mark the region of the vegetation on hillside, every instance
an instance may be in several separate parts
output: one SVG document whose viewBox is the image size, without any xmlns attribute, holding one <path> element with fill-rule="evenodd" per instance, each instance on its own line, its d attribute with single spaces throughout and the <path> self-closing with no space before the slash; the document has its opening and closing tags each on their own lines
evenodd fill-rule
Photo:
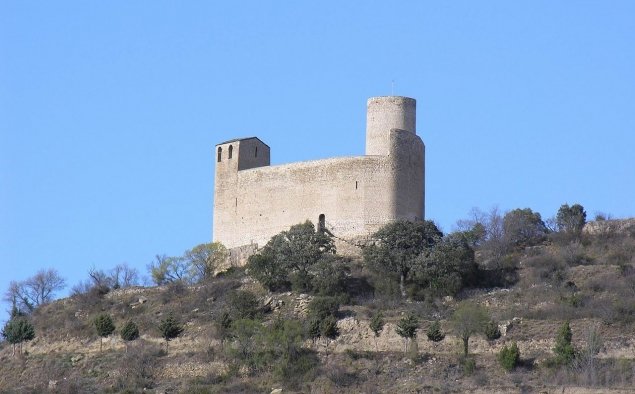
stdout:
<svg viewBox="0 0 635 394">
<path fill-rule="evenodd" d="M 0 383 L 0 390 L 42 391 L 54 381 L 59 391 L 114 391 L 170 390 L 196 392 L 263 391 L 276 387 L 304 392 L 316 387 L 329 391 L 386 391 L 424 389 L 464 390 L 477 386 L 537 388 L 562 384 L 595 387 L 625 387 L 635 383 L 634 358 L 614 356 L 602 344 L 635 334 L 635 227 L 621 232 L 583 233 L 586 216 L 583 206 L 565 204 L 548 220 L 527 207 L 506 212 L 472 210 L 470 217 L 457 223 L 457 230 L 444 235 L 432 221 L 390 223 L 371 236 L 356 258 L 338 256 L 332 235 L 305 221 L 275 236 L 241 268 L 227 268 L 228 251 L 219 243 L 201 244 L 174 257 L 160 255 L 147 267 L 156 287 L 137 288 L 139 272 L 123 264 L 109 270 L 90 269 L 87 280 L 73 287 L 71 298 L 52 303 L 54 295 L 66 284 L 55 270 L 44 270 L 23 282 L 13 282 L 5 297 L 14 308 L 2 332 Z M 66 340 L 70 348 L 49 356 L 39 348 Z M 403 339 L 405 353 L 390 346 L 395 337 Z M 96 342 L 111 336 L 110 344 L 100 352 Z M 29 351 L 14 351 L 30 340 Z M 27 367 L 32 379 L 20 378 Z"/>
</svg>

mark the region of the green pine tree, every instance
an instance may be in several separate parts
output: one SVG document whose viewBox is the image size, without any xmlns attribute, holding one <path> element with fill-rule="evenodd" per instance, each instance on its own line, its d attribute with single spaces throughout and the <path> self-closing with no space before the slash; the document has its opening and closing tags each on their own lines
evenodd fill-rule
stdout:
<svg viewBox="0 0 635 394">
<path fill-rule="evenodd" d="M 373 315 L 370 322 L 370 329 L 373 331 L 375 340 L 376 350 L 377 352 L 378 350 L 377 339 L 380 335 L 383 330 L 384 326 L 383 314 L 379 311 Z"/>
<path fill-rule="evenodd" d="M 516 342 L 513 342 L 509 348 L 506 344 L 500 351 L 498 357 L 499 362 L 506 371 L 510 371 L 518 365 L 520 358 L 520 352 Z"/>
<path fill-rule="evenodd" d="M 419 322 L 417 318 L 414 314 L 410 313 L 405 317 L 400 320 L 396 328 L 397 334 L 401 336 L 405 341 L 404 352 L 407 352 L 407 346 L 409 342 L 416 338 L 416 333 L 419 327 Z"/>
<path fill-rule="evenodd" d="M 140 335 L 138 326 L 132 321 L 128 321 L 122 328 L 120 333 L 121 337 L 126 343 L 126 353 L 128 350 L 128 343 L 135 340 L 139 338 Z"/>
<path fill-rule="evenodd" d="M 162 336 L 166 342 L 166 353 L 168 353 L 168 344 L 170 340 L 176 338 L 182 334 L 184 330 L 183 328 L 173 315 L 172 313 L 169 313 L 166 319 L 162 320 L 159 325 L 159 330 Z"/>
<path fill-rule="evenodd" d="M 16 313 L 5 325 L 1 333 L 4 338 L 13 346 L 13 357 L 15 354 L 16 345 L 19 345 L 19 353 L 22 354 L 22 343 L 29 341 L 35 338 L 35 332 L 33 324 L 24 316 Z"/>
<path fill-rule="evenodd" d="M 115 329 L 115 326 L 110 315 L 106 314 L 100 314 L 95 318 L 93 322 L 96 329 L 97 333 L 100 337 L 100 352 L 102 351 L 103 339 L 113 333 Z"/>
<path fill-rule="evenodd" d="M 563 365 L 567 365 L 571 363 L 575 357 L 575 350 L 572 344 L 572 332 L 570 326 L 569 321 L 566 321 L 560 328 L 557 334 L 556 339 L 556 344 L 553 350 L 556 356 L 556 362 Z"/>
</svg>

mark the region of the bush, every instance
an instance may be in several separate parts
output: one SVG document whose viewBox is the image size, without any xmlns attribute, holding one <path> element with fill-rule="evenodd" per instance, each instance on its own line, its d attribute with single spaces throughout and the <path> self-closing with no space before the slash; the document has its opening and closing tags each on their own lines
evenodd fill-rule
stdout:
<svg viewBox="0 0 635 394">
<path fill-rule="evenodd" d="M 337 338 L 340 334 L 339 329 L 337 326 L 337 318 L 331 315 L 325 318 L 320 324 L 320 336 L 327 340 L 327 345 L 329 339 L 333 340 Z"/>
<path fill-rule="evenodd" d="M 567 266 L 561 258 L 547 254 L 533 257 L 526 260 L 525 265 L 528 267 L 532 268 L 531 275 L 528 276 L 528 281 L 527 286 L 537 283 L 545 282 L 554 285 L 560 285 L 565 279 L 567 275 Z"/>
<path fill-rule="evenodd" d="M 586 222 L 586 218 L 587 214 L 581 204 L 575 204 L 571 206 L 567 204 L 563 204 L 558 211 L 556 218 L 557 227 L 559 231 L 575 236 L 579 236 Z"/>
<path fill-rule="evenodd" d="M 501 333 L 498 326 L 498 323 L 492 320 L 491 320 L 485 325 L 484 332 L 484 333 L 488 340 L 495 340 L 500 338 L 501 337 Z"/>
<path fill-rule="evenodd" d="M 548 231 L 538 212 L 534 212 L 529 208 L 523 209 L 515 209 L 506 213 L 503 219 L 504 239 L 511 245 L 518 247 L 534 246 L 542 242 L 547 235 Z"/>
<path fill-rule="evenodd" d="M 285 267 L 278 263 L 275 259 L 272 252 L 265 250 L 261 253 L 255 254 L 249 257 L 247 266 L 250 275 L 270 291 L 281 291 L 289 289 L 291 284 L 288 278 L 288 273 Z"/>
<path fill-rule="evenodd" d="M 429 253 L 424 253 L 417 257 L 417 264 L 411 275 L 413 283 L 418 287 L 410 290 L 411 294 L 417 299 L 428 298 L 436 298 L 448 295 L 454 296 L 462 289 L 469 285 L 474 285 L 477 275 L 477 266 L 475 262 L 475 253 L 464 237 L 456 234 L 450 234 L 433 246 Z"/>
<path fill-rule="evenodd" d="M 312 273 L 311 286 L 313 292 L 323 296 L 335 296 L 344 292 L 345 289 L 346 269 L 342 264 L 342 260 L 337 258 L 333 255 L 327 255 L 322 258 L 315 266 Z"/>
<path fill-rule="evenodd" d="M 376 299 L 389 302 L 396 302 L 401 300 L 401 296 L 399 286 L 399 278 L 394 278 L 393 275 L 376 273 L 373 273 L 371 277 L 371 282 L 373 289 L 373 294 Z"/>
<path fill-rule="evenodd" d="M 133 347 L 130 352 L 126 353 L 122 358 L 117 368 L 116 381 L 114 388 L 119 392 L 141 392 L 153 386 L 156 364 L 156 358 L 160 353 L 158 349 L 151 347 L 140 347 L 136 349 Z"/>
<path fill-rule="evenodd" d="M 226 350 L 229 365 L 233 365 L 238 369 L 244 368 L 250 373 L 264 373 L 271 372 L 274 377 L 294 387 L 298 387 L 304 382 L 313 378 L 312 374 L 314 367 L 318 364 L 313 352 L 303 348 L 302 344 L 304 339 L 302 324 L 296 320 L 277 319 L 271 325 L 267 326 L 258 321 L 247 319 L 234 321 L 231 328 L 233 339 L 231 345 Z"/>
<path fill-rule="evenodd" d="M 518 365 L 520 358 L 520 352 L 516 342 L 513 342 L 511 346 L 509 347 L 506 345 L 502 348 L 498 355 L 498 359 L 500 364 L 506 371 L 510 371 Z"/>
<path fill-rule="evenodd" d="M 323 320 L 329 316 L 335 316 L 339 309 L 339 302 L 335 297 L 325 296 L 323 297 L 316 297 L 309 303 L 308 312 L 309 317 L 314 318 L 318 320 Z"/>
<path fill-rule="evenodd" d="M 231 328 L 233 340 L 232 347 L 228 349 L 228 353 L 236 362 L 245 367 L 251 372 L 262 370 L 270 364 L 267 358 L 267 354 L 264 348 L 266 331 L 261 322 L 249 319 L 243 319 L 234 321 Z"/>
<path fill-rule="evenodd" d="M 413 221 L 402 220 L 388 223 L 371 236 L 379 242 L 363 247 L 362 252 L 365 264 L 374 272 L 399 281 L 400 293 L 405 297 L 405 286 L 410 280 L 415 268 L 419 265 L 417 258 L 422 252 L 429 250 L 440 241 L 443 234 L 432 221 Z"/>
<path fill-rule="evenodd" d="M 476 369 L 476 364 L 475 360 L 473 356 L 465 356 L 465 355 L 461 357 L 460 362 L 464 375 L 469 376 L 473 374 Z"/>
<path fill-rule="evenodd" d="M 434 342 L 438 342 L 442 341 L 445 337 L 445 335 L 441 330 L 440 323 L 439 321 L 435 321 L 429 328 L 426 333 L 427 336 L 429 340 Z"/>
<path fill-rule="evenodd" d="M 291 282 L 291 288 L 294 292 L 303 293 L 311 293 L 312 289 L 313 276 L 309 273 L 305 271 L 301 271 L 299 272 L 293 272 L 289 274 L 290 284 Z"/>
<path fill-rule="evenodd" d="M 309 221 L 292 226 L 289 230 L 280 233 L 271 238 L 260 252 L 249 259 L 248 267 L 250 274 L 264 286 L 273 291 L 281 290 L 290 284 L 297 291 L 310 291 L 314 267 L 324 257 L 334 254 L 336 249 L 333 240 L 326 232 L 316 231 L 315 226 Z"/>
<path fill-rule="evenodd" d="M 214 321 L 217 335 L 220 340 L 221 346 L 225 346 L 224 345 L 225 340 L 229 338 L 231 333 L 231 328 L 233 321 L 230 312 L 225 310 L 218 313 L 215 317 Z"/>
<path fill-rule="evenodd" d="M 230 292 L 229 299 L 229 307 L 235 319 L 255 319 L 260 313 L 259 302 L 256 295 L 248 291 L 238 290 Z"/>
<path fill-rule="evenodd" d="M 185 298 L 188 292 L 188 288 L 184 282 L 180 280 L 176 280 L 178 281 L 169 282 L 165 290 L 160 293 L 160 300 L 164 305 L 174 301 L 175 300 L 180 300 Z"/>
</svg>

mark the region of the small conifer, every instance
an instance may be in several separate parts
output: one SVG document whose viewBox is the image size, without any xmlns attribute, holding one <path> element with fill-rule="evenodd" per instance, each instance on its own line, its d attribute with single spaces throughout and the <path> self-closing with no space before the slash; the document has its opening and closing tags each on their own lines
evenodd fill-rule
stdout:
<svg viewBox="0 0 635 394">
<path fill-rule="evenodd" d="M 400 320 L 396 328 L 397 334 L 401 336 L 406 341 L 406 345 L 416 337 L 416 332 L 419 327 L 419 322 L 417 318 L 414 314 L 410 313 L 405 317 Z M 405 346 L 404 353 L 407 349 Z"/>
<path fill-rule="evenodd" d="M 183 328 L 171 312 L 167 317 L 167 318 L 161 321 L 159 325 L 159 330 L 162 336 L 166 342 L 166 354 L 168 351 L 168 345 L 169 341 L 181 335 L 184 330 Z"/>
<path fill-rule="evenodd" d="M 442 341 L 445 337 L 445 335 L 441 330 L 440 323 L 437 319 L 429 328 L 426 333 L 427 336 L 429 340 L 434 342 L 438 342 Z"/>
<path fill-rule="evenodd" d="M 377 339 L 380 335 L 383 330 L 384 326 L 383 314 L 379 311 L 372 316 L 370 323 L 370 329 L 373 331 L 375 339 L 376 351 L 378 351 Z"/>
<path fill-rule="evenodd" d="M 110 315 L 106 314 L 100 314 L 95 318 L 94 323 L 97 333 L 100 337 L 100 353 L 102 350 L 103 342 L 103 338 L 109 336 L 115 330 L 115 326 Z"/>
<path fill-rule="evenodd" d="M 510 371 L 518 365 L 520 358 L 520 352 L 516 342 L 513 342 L 509 348 L 506 344 L 500 351 L 498 357 L 499 362 L 506 371 Z"/>
<path fill-rule="evenodd" d="M 128 350 L 128 343 L 135 340 L 139 338 L 139 330 L 137 325 L 132 321 L 128 321 L 123 327 L 120 334 L 122 339 L 126 342 L 126 353 Z"/>
<path fill-rule="evenodd" d="M 572 344 L 572 333 L 569 322 L 570 321 L 566 321 L 561 327 L 558 332 L 556 339 L 556 344 L 553 350 L 556 356 L 556 362 L 560 364 L 567 365 L 571 363 L 575 357 L 575 351 Z"/>
</svg>

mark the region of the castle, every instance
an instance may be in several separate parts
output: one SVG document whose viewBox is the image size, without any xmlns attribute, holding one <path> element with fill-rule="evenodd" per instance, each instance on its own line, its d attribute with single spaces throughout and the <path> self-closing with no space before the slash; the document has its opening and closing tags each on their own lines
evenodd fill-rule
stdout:
<svg viewBox="0 0 635 394">
<path fill-rule="evenodd" d="M 339 239 L 354 239 L 367 236 L 389 222 L 400 219 L 416 220 L 424 218 L 424 167 L 425 147 L 420 137 L 416 135 L 416 101 L 411 98 L 397 96 L 371 97 L 367 103 L 366 147 L 364 156 L 334 158 L 270 166 L 270 147 L 256 137 L 229 140 L 216 145 L 214 154 L 216 163 L 214 199 L 213 240 L 223 243 L 230 251 L 234 263 L 241 263 L 258 248 L 264 246 L 271 237 L 295 224 L 310 220 L 322 229 L 328 230 Z"/>
</svg>

